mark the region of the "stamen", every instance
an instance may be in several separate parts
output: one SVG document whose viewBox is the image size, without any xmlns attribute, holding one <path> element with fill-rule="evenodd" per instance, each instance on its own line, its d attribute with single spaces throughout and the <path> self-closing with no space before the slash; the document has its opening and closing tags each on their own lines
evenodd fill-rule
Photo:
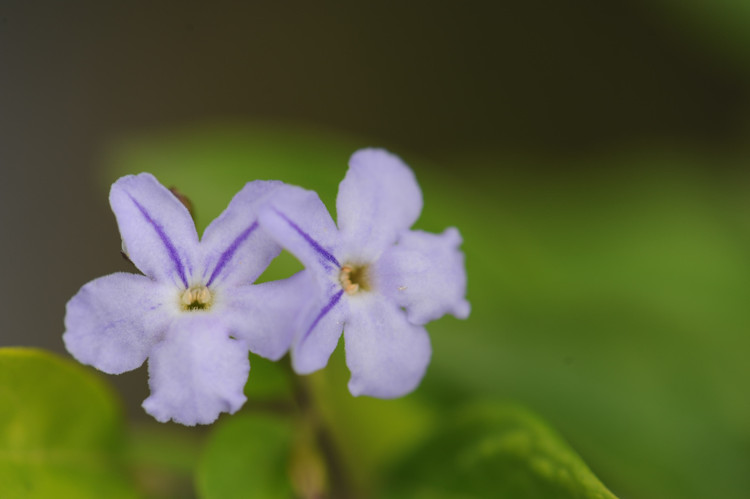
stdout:
<svg viewBox="0 0 750 499">
<path fill-rule="evenodd" d="M 357 266 L 346 264 L 340 270 L 339 279 L 342 287 L 345 292 L 350 295 L 354 295 L 361 290 L 368 291 L 370 287 L 368 275 L 369 271 L 367 265 Z"/>
<path fill-rule="evenodd" d="M 194 310 L 204 310 L 210 308 L 213 296 L 211 292 L 205 285 L 196 285 L 198 286 L 193 286 L 183 292 L 180 301 L 183 310 L 193 311 Z"/>
</svg>

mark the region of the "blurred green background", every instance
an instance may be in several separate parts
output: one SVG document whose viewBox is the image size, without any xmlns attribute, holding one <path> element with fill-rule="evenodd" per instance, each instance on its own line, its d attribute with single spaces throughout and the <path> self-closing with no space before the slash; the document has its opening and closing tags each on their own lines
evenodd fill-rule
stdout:
<svg viewBox="0 0 750 499">
<path fill-rule="evenodd" d="M 750 277 L 750 107 L 750 9 L 742 2 L 575 2 L 564 5 L 547 0 L 531 4 L 496 2 L 435 5 L 431 2 L 334 4 L 290 3 L 240 6 L 228 2 L 114 6 L 87 2 L 26 4 L 7 2 L 0 7 L 0 219 L 3 229 L 2 345 L 30 345 L 64 353 L 61 339 L 64 304 L 86 280 L 129 267 L 119 257 L 119 236 L 107 203 L 107 187 L 119 174 L 150 170 L 194 199 L 201 227 L 218 214 L 247 179 L 276 178 L 318 190 L 331 209 L 349 154 L 359 146 L 386 146 L 413 166 L 424 192 L 425 210 L 416 227 L 435 232 L 454 224 L 464 235 L 472 316 L 465 323 L 448 317 L 430 325 L 435 357 L 417 394 L 389 403 L 347 398 L 341 357 L 330 369 L 331 405 L 354 416 L 337 437 L 357 442 L 358 422 L 387 436 L 362 443 L 374 467 L 406 459 L 444 414 L 477 401 L 513 401 L 530 408 L 555 428 L 617 496 L 647 498 L 747 497 L 750 486 L 750 403 L 747 396 Z M 110 379 L 124 398 L 129 420 L 147 433 L 151 424 L 139 406 L 147 394 L 144 369 Z M 183 439 L 202 438 L 200 432 L 175 430 Z M 272 272 L 283 273 L 294 265 L 286 258 Z"/>
</svg>

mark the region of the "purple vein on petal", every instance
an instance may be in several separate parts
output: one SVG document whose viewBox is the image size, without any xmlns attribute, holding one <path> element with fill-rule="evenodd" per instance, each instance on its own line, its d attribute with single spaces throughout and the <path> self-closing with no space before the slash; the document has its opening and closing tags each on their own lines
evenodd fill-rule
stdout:
<svg viewBox="0 0 750 499">
<path fill-rule="evenodd" d="M 339 291 L 339 292 L 332 296 L 330 300 L 317 316 L 309 328 L 305 333 L 301 339 L 300 344 L 304 342 L 322 319 L 338 302 L 344 293 L 343 289 Z"/>
<path fill-rule="evenodd" d="M 147 221 L 154 229 L 166 248 L 169 255 L 174 264 L 179 276 L 186 288 L 188 284 L 185 273 L 185 269 L 183 264 L 174 245 L 164 231 L 163 227 L 154 220 L 143 206 L 134 198 L 128 194 L 130 198 Z"/>
<path fill-rule="evenodd" d="M 342 267 L 333 255 L 327 251 L 316 241 L 308 234 L 302 230 L 299 226 L 286 216 L 285 214 L 274 208 L 273 210 L 281 217 L 297 232 L 310 244 L 310 246 L 324 258 L 338 267 Z"/>
<path fill-rule="evenodd" d="M 231 259 L 241 244 L 246 241 L 258 226 L 258 222 L 254 221 L 249 227 L 242 232 L 222 254 L 208 281 L 206 285 L 209 286 L 213 283 L 214 279 L 219 275 L 222 270 Z"/>
</svg>

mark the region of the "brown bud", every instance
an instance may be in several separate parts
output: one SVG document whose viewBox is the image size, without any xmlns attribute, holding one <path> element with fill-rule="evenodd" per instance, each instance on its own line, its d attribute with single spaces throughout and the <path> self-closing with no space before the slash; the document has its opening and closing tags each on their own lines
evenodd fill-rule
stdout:
<svg viewBox="0 0 750 499">
<path fill-rule="evenodd" d="M 191 217 L 195 222 L 195 215 L 194 206 L 191 200 L 185 195 L 178 190 L 175 186 L 171 186 L 169 189 L 172 194 L 185 206 L 189 213 Z"/>
</svg>

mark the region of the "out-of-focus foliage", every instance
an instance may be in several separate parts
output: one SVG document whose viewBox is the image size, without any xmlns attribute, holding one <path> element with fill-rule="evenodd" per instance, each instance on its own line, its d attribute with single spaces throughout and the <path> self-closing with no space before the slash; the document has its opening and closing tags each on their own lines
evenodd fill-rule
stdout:
<svg viewBox="0 0 750 499">
<path fill-rule="evenodd" d="M 743 380 L 750 378 L 750 367 L 743 354 L 750 346 L 750 314 L 746 313 L 750 292 L 750 201 L 746 194 L 750 179 L 741 171 L 716 173 L 677 153 L 597 159 L 596 165 L 566 165 L 558 171 L 530 166 L 487 175 L 492 187 L 481 188 L 479 178 L 469 180 L 473 187 L 457 185 L 453 193 L 479 215 L 462 221 L 474 309 L 472 334 L 457 335 L 445 321 L 432 326 L 435 366 L 441 372 L 424 387 L 442 396 L 446 382 L 477 395 L 495 394 L 520 400 L 551 418 L 615 493 L 622 496 L 699 498 L 717 494 L 740 499 L 750 487 L 748 441 L 750 406 Z M 439 203 L 447 215 L 452 208 Z"/>
<path fill-rule="evenodd" d="M 192 497 L 194 493 L 194 476 L 202 453 L 205 434 L 194 427 L 186 427 L 175 424 L 164 424 L 148 420 L 131 426 L 127 434 L 127 445 L 125 451 L 125 459 L 134 476 L 137 488 L 145 498 L 184 497 Z"/>
<path fill-rule="evenodd" d="M 614 499 L 614 497 L 560 438 L 542 422 L 527 411 L 517 407 L 492 404 L 472 406 L 461 410 L 455 418 L 442 426 L 433 438 L 407 459 L 395 464 L 395 476 L 387 497 L 410 499 L 484 497 L 491 491 L 494 497 L 521 499 L 551 498 L 564 499 Z"/>
<path fill-rule="evenodd" d="M 292 453 L 292 424 L 284 415 L 241 415 L 222 419 L 214 428 L 197 471 L 196 480 L 197 489 L 200 497 L 211 499 L 261 497 L 270 499 L 292 497 L 292 487 L 288 475 Z"/>
<path fill-rule="evenodd" d="M 393 400 L 384 400 L 367 397 L 352 397 L 346 386 L 349 374 L 346 367 L 342 340 L 330 361 L 328 367 L 309 376 L 309 383 L 316 400 L 316 409 L 322 421 L 330 428 L 344 464 L 344 470 L 350 477 L 352 489 L 362 497 L 382 497 L 385 477 L 393 464 L 436 432 L 440 409 L 416 394 Z"/>
<path fill-rule="evenodd" d="M 472 315 L 466 322 L 448 318 L 427 325 L 433 341 L 433 359 L 424 382 L 414 395 L 394 402 L 351 398 L 345 390 L 347 376 L 340 347 L 327 369 L 310 380 L 320 400 L 320 414 L 330 423 L 359 487 L 372 490 L 390 463 L 410 454 L 439 427 L 440 414 L 476 399 L 512 399 L 532 408 L 559 430 L 610 489 L 622 497 L 744 498 L 749 487 L 750 403 L 744 386 L 750 370 L 744 354 L 750 347 L 750 316 L 745 312 L 750 295 L 750 178 L 740 173 L 711 174 L 700 162 L 678 154 L 605 156 L 580 162 L 512 160 L 468 153 L 429 164 L 396 149 L 413 168 L 424 191 L 425 207 L 417 228 L 436 232 L 451 224 L 460 228 L 465 241 Z M 247 180 L 273 178 L 317 190 L 333 214 L 337 187 L 345 172 L 348 156 L 359 147 L 377 145 L 351 138 L 271 127 L 218 127 L 124 142 L 115 150 L 109 183 L 121 174 L 148 171 L 193 198 L 201 228 L 219 213 Z M 263 279 L 286 277 L 300 267 L 291 257 L 282 254 Z M 251 371 L 249 383 L 263 395 L 275 391 Z"/>
<path fill-rule="evenodd" d="M 702 41 L 713 48 L 714 55 L 724 54 L 736 60 L 748 70 L 750 70 L 750 30 L 746 29 L 750 21 L 750 4 L 743 0 L 715 0 L 711 2 L 706 2 L 699 0 L 660 0 L 649 5 L 661 9 L 671 26 L 681 26 L 695 34 Z"/>
<path fill-rule="evenodd" d="M 11 498 L 91 497 L 114 498 L 138 497 L 122 464 L 123 431 L 119 405 L 108 387 L 103 384 L 93 372 L 72 362 L 38 350 L 15 348 L 2 348 L 0 352 L 0 389 L 2 404 L 0 412 L 0 496 Z"/>
</svg>

